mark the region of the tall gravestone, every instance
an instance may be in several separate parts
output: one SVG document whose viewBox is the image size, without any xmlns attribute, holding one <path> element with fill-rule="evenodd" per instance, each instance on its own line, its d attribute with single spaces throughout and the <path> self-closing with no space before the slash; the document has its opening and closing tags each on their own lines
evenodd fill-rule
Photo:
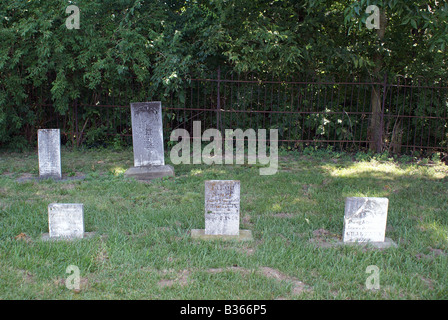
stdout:
<svg viewBox="0 0 448 320">
<path fill-rule="evenodd" d="M 149 180 L 166 176 L 174 176 L 174 171 L 173 167 L 169 165 L 165 165 L 164 156 L 163 126 L 162 117 L 161 102 L 137 102 L 131 104 L 132 137 L 133 141 L 134 163 L 134 167 L 129 169 L 125 172 L 125 176 L 134 177 L 139 180 Z"/>
<path fill-rule="evenodd" d="M 39 178 L 47 178 L 60 179 L 62 178 L 61 167 L 61 161 L 60 138 L 60 129 L 38 129 L 38 154 L 39 174 Z"/>
<path fill-rule="evenodd" d="M 387 198 L 365 197 L 347 197 L 345 203 L 344 225 L 343 242 L 346 243 L 369 243 L 386 246 L 388 243 L 395 245 L 391 240 L 385 237 L 389 202 Z"/>
<path fill-rule="evenodd" d="M 227 239 L 248 240 L 253 239 L 250 230 L 240 230 L 240 181 L 232 180 L 211 180 L 205 182 L 205 229 L 194 229 L 191 233 L 193 238 L 214 239 Z"/>
</svg>

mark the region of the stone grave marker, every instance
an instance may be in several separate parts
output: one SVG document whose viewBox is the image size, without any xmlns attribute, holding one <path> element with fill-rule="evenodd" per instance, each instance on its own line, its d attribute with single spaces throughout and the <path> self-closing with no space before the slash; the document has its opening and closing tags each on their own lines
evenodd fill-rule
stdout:
<svg viewBox="0 0 448 320">
<path fill-rule="evenodd" d="M 139 180 L 150 180 L 156 178 L 160 178 L 164 176 L 174 176 L 174 171 L 173 167 L 169 165 L 165 165 L 164 156 L 163 131 L 161 102 L 137 102 L 131 104 L 132 137 L 133 141 L 134 167 L 129 169 L 125 173 L 126 176 L 134 177 Z"/>
<path fill-rule="evenodd" d="M 240 203 L 240 181 L 226 181 L 212 180 L 210 181 L 205 181 L 205 234 L 212 235 L 239 235 Z"/>
<path fill-rule="evenodd" d="M 240 181 L 234 180 L 210 180 L 205 182 L 205 229 L 194 229 L 191 234 L 193 238 L 212 239 L 225 239 L 248 240 L 253 239 L 250 230 L 240 230 Z"/>
<path fill-rule="evenodd" d="M 388 209 L 388 198 L 364 197 L 347 197 L 345 201 L 344 227 L 343 236 L 343 243 L 370 243 L 374 245 L 385 247 L 392 245 L 396 245 L 393 241 L 385 237 Z"/>
<path fill-rule="evenodd" d="M 48 211 L 49 233 L 43 234 L 42 238 L 45 240 L 54 239 L 58 240 L 59 239 L 67 240 L 76 239 L 80 239 L 91 236 L 95 233 L 90 232 L 86 233 L 84 229 L 84 213 L 83 204 L 79 203 L 52 203 L 48 205 Z"/>
<path fill-rule="evenodd" d="M 62 178 L 61 167 L 60 134 L 60 129 L 38 129 L 38 152 L 39 174 L 39 178 L 47 178 L 60 179 Z"/>
</svg>

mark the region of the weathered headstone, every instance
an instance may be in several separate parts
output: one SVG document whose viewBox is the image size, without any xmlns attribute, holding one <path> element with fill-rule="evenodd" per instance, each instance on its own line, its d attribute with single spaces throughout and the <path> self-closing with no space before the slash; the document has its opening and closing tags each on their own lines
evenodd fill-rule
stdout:
<svg viewBox="0 0 448 320">
<path fill-rule="evenodd" d="M 205 181 L 205 234 L 212 235 L 239 235 L 240 204 L 240 181 L 224 180 L 212 180 L 210 181 Z"/>
<path fill-rule="evenodd" d="M 345 203 L 344 227 L 343 242 L 385 242 L 385 236 L 388 208 L 388 198 L 362 197 L 347 197 Z"/>
<path fill-rule="evenodd" d="M 84 215 L 83 204 L 77 203 L 53 203 L 48 205 L 49 236 L 51 238 L 66 238 L 64 239 L 83 238 L 84 236 Z"/>
<path fill-rule="evenodd" d="M 62 178 L 61 167 L 60 136 L 60 129 L 38 129 L 38 152 L 39 174 L 39 178 L 47 178 L 60 179 Z"/>
<path fill-rule="evenodd" d="M 95 232 L 85 232 L 84 223 L 84 209 L 82 203 L 53 203 L 48 205 L 48 213 L 49 233 L 44 233 L 42 236 L 42 240 L 71 240 L 89 238 L 95 235 Z"/>
<path fill-rule="evenodd" d="M 205 182 L 205 229 L 196 229 L 192 230 L 192 237 L 197 238 L 213 239 L 214 238 L 227 239 L 248 240 L 252 238 L 250 230 L 240 230 L 240 181 L 234 180 L 210 180 Z"/>
<path fill-rule="evenodd" d="M 137 102 L 131 104 L 131 116 L 134 160 L 134 167 L 129 169 L 125 173 L 126 176 L 134 177 L 139 180 L 148 180 L 161 177 L 174 175 L 174 171 L 173 167 L 169 165 L 165 165 L 164 156 L 163 130 L 161 102 Z"/>
<path fill-rule="evenodd" d="M 368 246 L 374 249 L 383 249 L 393 247 L 397 248 L 398 246 L 392 239 L 385 237 L 389 202 L 387 198 L 369 197 L 346 197 L 345 202 L 344 227 L 343 234 L 343 239 L 341 242 L 339 236 L 333 237 L 331 236 L 326 239 L 310 239 L 310 241 L 321 247 L 330 247 L 350 245 L 353 246 Z"/>
</svg>

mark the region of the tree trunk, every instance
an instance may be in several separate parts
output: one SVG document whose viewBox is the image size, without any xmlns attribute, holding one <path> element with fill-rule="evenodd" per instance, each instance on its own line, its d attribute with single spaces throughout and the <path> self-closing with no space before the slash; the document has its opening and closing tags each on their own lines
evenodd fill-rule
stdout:
<svg viewBox="0 0 448 320">
<path fill-rule="evenodd" d="M 382 110 L 381 87 L 373 85 L 371 95 L 372 116 L 368 131 L 368 139 L 370 142 L 369 149 L 380 154 L 382 151 L 383 127 L 384 129 L 382 113 L 384 111 Z M 377 51 L 375 54 L 373 59 L 375 63 L 375 66 L 373 72 L 374 79 L 377 81 L 381 81 L 380 72 L 382 68 L 383 57 L 381 52 Z M 384 13 L 384 7 L 380 12 L 380 27 L 377 31 L 377 35 L 379 40 L 379 44 L 381 44 L 384 38 L 385 30 L 387 21 L 385 11 Z"/>
</svg>

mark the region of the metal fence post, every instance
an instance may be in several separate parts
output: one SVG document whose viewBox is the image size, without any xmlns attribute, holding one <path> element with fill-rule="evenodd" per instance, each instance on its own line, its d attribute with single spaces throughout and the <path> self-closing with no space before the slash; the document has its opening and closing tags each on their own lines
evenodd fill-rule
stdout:
<svg viewBox="0 0 448 320">
<path fill-rule="evenodd" d="M 221 113 L 220 94 L 220 88 L 221 76 L 221 72 L 220 67 L 218 67 L 217 76 L 217 95 L 216 120 L 217 130 L 221 131 Z"/>
<path fill-rule="evenodd" d="M 383 92 L 382 103 L 380 112 L 380 135 L 378 143 L 378 146 L 381 153 L 383 150 L 384 129 L 384 115 L 386 99 L 387 85 L 387 71 L 384 76 L 383 87 Z"/>
</svg>

